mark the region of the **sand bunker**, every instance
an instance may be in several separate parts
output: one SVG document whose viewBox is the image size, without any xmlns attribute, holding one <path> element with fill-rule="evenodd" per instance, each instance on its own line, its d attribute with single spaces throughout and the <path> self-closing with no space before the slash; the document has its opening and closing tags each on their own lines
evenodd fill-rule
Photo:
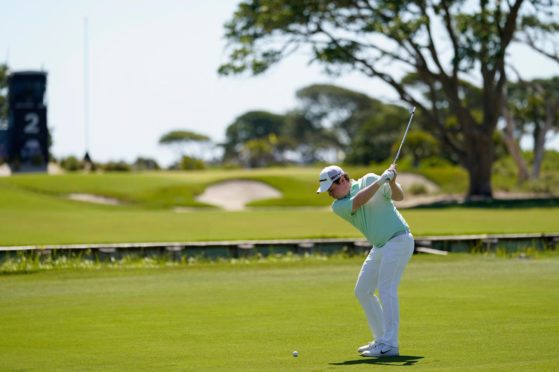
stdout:
<svg viewBox="0 0 559 372">
<path fill-rule="evenodd" d="M 227 181 L 213 185 L 207 188 L 204 193 L 198 196 L 196 200 L 205 203 L 218 206 L 226 210 L 243 210 L 246 204 L 252 201 L 264 199 L 279 198 L 283 195 L 279 191 L 264 183 L 254 181 L 238 180 L 233 181 Z"/>
<path fill-rule="evenodd" d="M 120 201 L 116 199 L 101 196 L 89 194 L 77 193 L 73 193 L 66 196 L 70 199 L 76 201 L 95 203 L 99 204 L 112 205 L 119 205 Z"/>
</svg>

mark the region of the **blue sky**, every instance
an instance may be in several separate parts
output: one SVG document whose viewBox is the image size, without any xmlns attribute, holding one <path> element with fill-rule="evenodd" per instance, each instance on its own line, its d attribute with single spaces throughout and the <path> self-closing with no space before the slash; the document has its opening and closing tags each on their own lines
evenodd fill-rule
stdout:
<svg viewBox="0 0 559 372">
<path fill-rule="evenodd" d="M 314 83 L 332 83 L 363 92 L 380 99 L 394 100 L 395 96 L 391 89 L 378 82 L 353 74 L 336 78 L 328 77 L 316 66 L 309 66 L 304 55 L 291 57 L 261 77 L 219 77 L 216 70 L 226 59 L 223 25 L 231 16 L 240 0 L 79 0 L 0 0 L 0 62 L 7 62 L 12 71 L 45 70 L 48 74 L 48 118 L 54 141 L 53 152 L 56 157 L 71 155 L 83 156 L 85 149 L 84 110 L 84 18 L 88 19 L 89 81 L 89 146 L 92 157 L 97 161 L 120 160 L 132 161 L 138 156 L 153 157 L 165 166 L 174 160 L 175 153 L 157 144 L 159 137 L 169 130 L 178 129 L 192 130 L 210 136 L 216 143 L 223 140 L 226 128 L 238 116 L 247 111 L 259 109 L 282 113 L 295 107 L 295 90 Z M 510 50 L 514 62 L 525 78 L 559 76 L 559 66 L 520 47 Z M 554 147 L 559 147 L 559 141 L 555 138 Z"/>
</svg>

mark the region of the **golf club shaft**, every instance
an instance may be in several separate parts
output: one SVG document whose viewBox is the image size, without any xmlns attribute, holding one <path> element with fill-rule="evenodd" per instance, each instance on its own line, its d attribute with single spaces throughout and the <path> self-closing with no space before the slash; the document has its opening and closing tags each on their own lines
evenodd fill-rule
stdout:
<svg viewBox="0 0 559 372">
<path fill-rule="evenodd" d="M 411 111 L 411 115 L 402 139 L 397 152 L 394 159 L 392 163 L 393 165 L 396 164 L 397 161 L 399 157 L 400 153 L 402 147 L 406 137 L 409 129 L 412 122 L 416 107 L 414 106 Z"/>
</svg>

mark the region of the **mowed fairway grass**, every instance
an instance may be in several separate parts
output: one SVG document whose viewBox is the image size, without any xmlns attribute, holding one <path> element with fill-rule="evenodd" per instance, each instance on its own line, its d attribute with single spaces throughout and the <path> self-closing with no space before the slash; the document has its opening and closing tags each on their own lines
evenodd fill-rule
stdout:
<svg viewBox="0 0 559 372">
<path fill-rule="evenodd" d="M 54 210 L 42 210 L 31 213 L 16 210 L 0 214 L 0 245 L 29 245 L 123 242 L 247 240 L 313 238 L 361 238 L 357 230 L 327 210 L 301 210 L 285 209 L 242 212 L 202 211 L 182 213 L 164 211 L 110 211 L 83 207 L 74 211 Z M 559 208 L 534 208 L 530 209 L 502 209 L 496 210 L 480 209 L 405 210 L 401 212 L 410 225 L 415 236 L 440 235 L 523 233 L 553 233 L 558 231 Z"/>
<path fill-rule="evenodd" d="M 484 255 L 452 254 L 446 257 L 414 256 L 406 271 L 400 288 L 401 308 L 400 357 L 380 359 L 359 357 L 357 347 L 370 339 L 364 315 L 353 295 L 353 287 L 362 258 L 294 259 L 277 262 L 200 263 L 188 266 L 135 269 L 59 270 L 29 274 L 0 276 L 0 370 L 53 371 L 97 370 L 108 371 L 178 371 L 195 370 L 259 371 L 278 370 L 324 371 L 329 370 L 352 371 L 379 369 L 394 370 L 393 366 L 407 366 L 410 370 L 523 371 L 557 371 L 559 357 L 559 254 L 541 252 L 536 258 L 527 259 L 491 257 Z M 299 358 L 291 357 L 294 350 L 299 352 Z"/>
<path fill-rule="evenodd" d="M 92 243 L 279 239 L 361 237 L 354 228 L 334 215 L 328 207 L 331 202 L 327 195 L 316 195 L 316 176 L 318 169 L 270 169 L 250 171 L 219 171 L 171 173 L 95 174 L 91 175 L 71 174 L 57 176 L 39 175 L 28 175 L 0 178 L 0 242 L 1 246 Z M 416 236 L 437 235 L 524 233 L 554 233 L 558 231 L 559 207 L 537 208 L 458 208 L 401 210 Z M 283 198 L 256 202 L 250 211 L 228 212 L 202 205 L 194 200 L 208 185 L 225 179 L 250 179 L 268 183 L 282 192 Z M 85 193 L 118 198 L 124 204 L 113 206 L 73 201 L 66 198 L 69 193 Z M 176 207 L 189 208 L 177 212 Z"/>
</svg>

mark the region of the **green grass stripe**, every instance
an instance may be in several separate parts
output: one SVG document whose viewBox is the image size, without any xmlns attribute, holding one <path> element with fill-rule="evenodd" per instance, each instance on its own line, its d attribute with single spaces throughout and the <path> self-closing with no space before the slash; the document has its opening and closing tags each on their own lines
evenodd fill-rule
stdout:
<svg viewBox="0 0 559 372">
<path fill-rule="evenodd" d="M 362 237 L 353 227 L 326 209 L 276 209 L 235 212 L 226 212 L 214 210 L 179 213 L 169 211 L 136 209 L 100 206 L 83 207 L 77 202 L 67 202 L 54 206 L 43 200 L 40 208 L 31 211 L 24 208 L 7 209 L 0 206 L 0 245 L 55 244 L 122 242 L 237 240 Z M 406 210 L 402 212 L 416 236 L 435 235 L 454 235 L 488 233 L 535 233 L 556 232 L 559 219 L 559 208 L 503 209 L 450 209 L 437 210 Z"/>
<path fill-rule="evenodd" d="M 273 169 L 228 171 L 139 173 L 129 174 L 70 174 L 58 176 L 28 175 L 0 178 L 0 245 L 55 244 L 125 242 L 230 240 L 360 237 L 359 233 L 327 209 L 331 201 L 327 196 L 315 194 L 316 182 L 314 168 Z M 452 208 L 403 210 L 402 214 L 408 221 L 415 235 L 447 235 L 557 232 L 559 213 L 558 207 L 536 207 L 532 208 Z M 226 179 L 255 179 L 266 182 L 282 191 L 285 197 L 276 201 L 271 200 L 255 202 L 259 207 L 244 212 L 225 212 L 215 208 L 197 208 L 181 213 L 174 212 L 174 206 L 198 206 L 193 197 L 210 184 Z M 83 192 L 120 198 L 126 204 L 117 206 L 99 205 L 68 200 L 65 195 L 71 192 Z M 358 168 L 351 170 L 359 174 Z"/>
<path fill-rule="evenodd" d="M 559 285 L 559 255 L 542 253 L 536 259 L 522 260 L 457 254 L 445 257 L 415 256 L 409 265 L 400 288 L 401 310 L 400 357 L 381 360 L 359 358 L 355 349 L 370 338 L 365 318 L 353 294 L 353 286 L 362 260 L 354 258 L 273 263 L 203 264 L 190 267 L 142 269 L 63 270 L 25 275 L 0 276 L 0 370 L 139 370 L 248 370 L 354 371 L 376 369 L 394 370 L 393 366 L 412 365 L 414 370 L 506 370 L 510 371 L 555 370 L 559 359 L 559 298 L 556 289 Z M 299 350 L 299 358 L 291 357 L 292 350 Z"/>
</svg>

